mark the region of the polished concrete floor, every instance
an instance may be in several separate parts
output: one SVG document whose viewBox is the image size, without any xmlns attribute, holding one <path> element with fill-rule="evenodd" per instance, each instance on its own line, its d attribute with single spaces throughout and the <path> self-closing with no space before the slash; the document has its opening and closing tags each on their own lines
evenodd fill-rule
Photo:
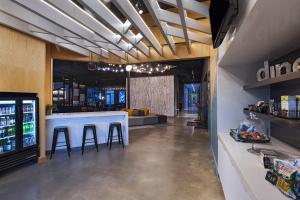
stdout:
<svg viewBox="0 0 300 200">
<path fill-rule="evenodd" d="M 53 159 L 39 164 L 26 166 L 1 176 L 0 177 L 0 199 L 7 200 L 63 200 L 67 199 L 78 200 L 188 200 L 215 200 L 224 199 L 223 194 L 219 180 L 215 173 L 209 146 L 209 138 L 206 130 L 196 129 L 193 131 L 191 127 L 186 127 L 183 119 L 179 119 L 166 125 L 148 127 L 135 129 L 130 131 L 130 146 L 124 150 L 119 145 L 115 144 L 110 152 L 105 146 L 101 146 L 99 153 L 92 149 L 87 150 L 83 157 L 79 151 L 73 150 L 70 160 L 65 153 L 57 153 Z"/>
</svg>

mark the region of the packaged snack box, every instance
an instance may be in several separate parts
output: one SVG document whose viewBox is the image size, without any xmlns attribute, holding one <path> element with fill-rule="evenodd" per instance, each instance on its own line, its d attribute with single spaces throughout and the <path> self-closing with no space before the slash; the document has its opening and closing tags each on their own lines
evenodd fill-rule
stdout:
<svg viewBox="0 0 300 200">
<path fill-rule="evenodd" d="M 297 109 L 296 96 L 281 96 L 281 112 L 283 117 L 290 118 L 296 118 Z"/>
<path fill-rule="evenodd" d="M 296 175 L 297 171 L 297 168 L 293 162 L 283 160 L 275 159 L 274 160 L 274 169 L 278 176 L 282 176 L 281 177 L 287 180 L 295 180 Z"/>
<path fill-rule="evenodd" d="M 288 196 L 294 199 L 298 199 L 297 198 L 293 190 L 294 189 L 294 185 L 292 180 L 287 180 L 281 177 L 278 177 L 277 184 L 276 182 L 276 187 L 283 193 Z"/>
<path fill-rule="evenodd" d="M 261 163 L 263 164 L 264 168 L 269 169 L 271 169 L 272 168 L 274 163 L 273 162 L 274 159 L 278 156 L 276 152 L 271 150 L 262 150 L 260 153 Z"/>
<path fill-rule="evenodd" d="M 298 173 L 298 170 L 300 166 L 300 161 L 296 160 L 295 162 L 288 161 L 286 160 L 274 159 L 273 171 L 276 173 L 277 177 L 276 187 L 284 194 L 296 200 L 300 193 L 300 185 L 298 180 L 300 180 L 300 173 Z"/>
</svg>

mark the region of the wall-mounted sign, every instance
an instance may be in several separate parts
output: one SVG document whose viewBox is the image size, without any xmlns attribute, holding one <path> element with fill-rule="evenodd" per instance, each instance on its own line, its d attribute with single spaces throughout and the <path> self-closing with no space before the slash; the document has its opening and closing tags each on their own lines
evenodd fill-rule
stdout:
<svg viewBox="0 0 300 200">
<path fill-rule="evenodd" d="M 266 80 L 270 78 L 274 78 L 277 77 L 290 73 L 295 72 L 300 70 L 300 58 L 299 58 L 294 61 L 293 65 L 292 65 L 288 62 L 284 62 L 280 64 L 276 64 L 273 66 L 269 66 L 269 62 L 267 61 L 264 62 L 264 68 L 260 68 L 257 72 L 257 81 L 261 81 Z"/>
</svg>

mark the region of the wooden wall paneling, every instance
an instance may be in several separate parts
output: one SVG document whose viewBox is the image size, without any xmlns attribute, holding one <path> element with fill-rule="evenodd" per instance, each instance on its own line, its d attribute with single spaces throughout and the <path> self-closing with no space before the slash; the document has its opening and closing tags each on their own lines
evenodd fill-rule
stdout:
<svg viewBox="0 0 300 200">
<path fill-rule="evenodd" d="M 0 26 L 0 91 L 5 92 L 20 92 L 37 93 L 40 100 L 39 112 L 40 130 L 40 147 L 41 157 L 45 157 L 45 73 L 46 43 L 42 41 L 26 35 L 4 26 Z"/>
</svg>

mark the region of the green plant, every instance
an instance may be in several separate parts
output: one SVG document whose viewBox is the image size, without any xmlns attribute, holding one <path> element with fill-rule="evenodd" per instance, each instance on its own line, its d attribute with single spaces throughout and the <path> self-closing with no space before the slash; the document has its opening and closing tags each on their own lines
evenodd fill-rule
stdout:
<svg viewBox="0 0 300 200">
<path fill-rule="evenodd" d="M 47 104 L 46 107 L 46 115 L 51 115 L 52 113 L 53 105 L 49 104 Z"/>
</svg>

